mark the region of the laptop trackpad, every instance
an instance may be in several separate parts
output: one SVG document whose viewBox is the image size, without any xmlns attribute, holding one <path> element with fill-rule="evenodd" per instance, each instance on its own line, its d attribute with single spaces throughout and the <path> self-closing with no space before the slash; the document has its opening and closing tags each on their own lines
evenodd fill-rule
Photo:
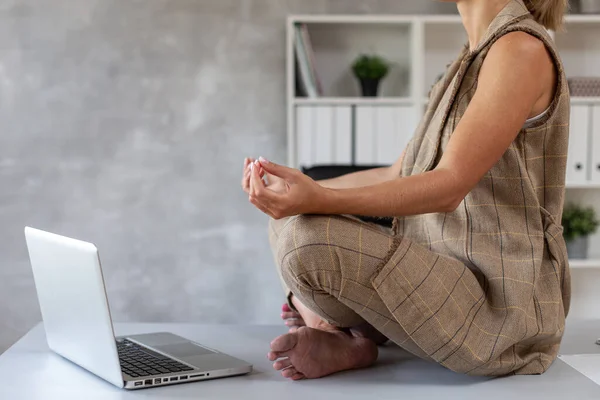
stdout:
<svg viewBox="0 0 600 400">
<path fill-rule="evenodd" d="M 186 342 L 182 343 L 177 343 L 159 346 L 155 346 L 156 349 L 160 351 L 168 354 L 176 358 L 185 358 L 193 356 L 204 355 L 209 354 L 213 354 L 214 352 L 194 344 L 190 342 Z"/>
</svg>

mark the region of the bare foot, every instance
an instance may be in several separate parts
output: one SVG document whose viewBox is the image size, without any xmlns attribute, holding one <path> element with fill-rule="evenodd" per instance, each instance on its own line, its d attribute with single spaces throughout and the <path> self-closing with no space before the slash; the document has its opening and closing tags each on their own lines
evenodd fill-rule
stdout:
<svg viewBox="0 0 600 400">
<path fill-rule="evenodd" d="M 387 337 L 381 333 L 368 323 L 364 324 L 356 327 L 350 328 L 350 333 L 356 337 L 367 338 L 373 341 L 377 345 L 382 345 L 389 341 Z"/>
<path fill-rule="evenodd" d="M 308 309 L 293 296 L 292 300 L 299 311 L 300 311 L 309 318 L 305 319 L 301 313 L 292 309 L 286 302 L 282 306 L 282 311 L 281 318 L 285 321 L 285 325 L 290 328 L 290 332 L 294 332 L 298 328 L 302 326 L 307 326 L 313 328 L 324 330 L 330 330 L 334 327 L 324 322 L 313 312 Z M 385 344 L 389 339 L 384 335 L 378 331 L 368 323 L 363 323 L 365 324 L 350 328 L 349 331 L 353 336 L 371 339 L 373 341 L 378 345 Z"/>
<path fill-rule="evenodd" d="M 301 327 L 294 331 L 276 338 L 271 344 L 271 351 L 268 355 L 269 360 L 276 361 L 273 366 L 277 370 L 281 370 L 282 376 L 296 380 L 307 378 L 311 379 L 323 377 L 340 371 L 368 367 L 376 361 L 378 354 L 377 346 L 372 340 L 364 338 L 351 336 L 339 330 L 330 330 L 326 331 L 305 327 Z"/>
<path fill-rule="evenodd" d="M 291 332 L 295 331 L 298 328 L 302 326 L 307 326 L 302 316 L 298 312 L 291 309 L 286 302 L 282 307 L 282 311 L 281 318 L 285 321 L 285 325 L 289 327 Z"/>
</svg>

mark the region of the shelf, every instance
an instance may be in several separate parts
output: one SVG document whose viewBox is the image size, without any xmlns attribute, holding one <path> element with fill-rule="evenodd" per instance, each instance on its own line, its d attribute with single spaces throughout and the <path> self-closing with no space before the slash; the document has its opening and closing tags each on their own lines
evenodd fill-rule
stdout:
<svg viewBox="0 0 600 400">
<path fill-rule="evenodd" d="M 335 23 L 342 24 L 409 24 L 420 18 L 416 16 L 400 15 L 297 15 L 289 17 L 289 23 L 304 23 L 308 24 L 315 23 L 322 23 L 331 24 Z"/>
<path fill-rule="evenodd" d="M 600 259 L 572 259 L 568 261 L 571 268 L 600 268 Z"/>
<path fill-rule="evenodd" d="M 600 97 L 572 97 L 571 99 L 571 103 L 574 104 L 600 104 Z"/>
<path fill-rule="evenodd" d="M 460 15 L 455 15 L 449 14 L 451 15 L 433 15 L 420 17 L 418 18 L 427 24 L 453 24 L 462 25 L 462 21 Z"/>
<path fill-rule="evenodd" d="M 571 97 L 571 103 L 574 104 L 599 104 L 600 106 L 600 97 Z M 424 104 L 428 104 L 429 100 L 430 99 L 426 97 L 422 99 L 422 103 Z"/>
<path fill-rule="evenodd" d="M 338 98 L 334 97 L 326 97 L 322 98 L 296 98 L 293 103 L 298 106 L 299 105 L 413 105 L 414 103 L 411 98 L 397 97 L 389 97 L 367 98 L 360 97 L 356 98 L 348 97 L 347 98 L 341 97 Z"/>
<path fill-rule="evenodd" d="M 458 14 L 449 14 L 447 15 L 296 15 L 288 18 L 291 23 L 341 23 L 364 24 L 409 24 L 415 22 L 422 22 L 428 24 L 460 24 L 463 22 Z M 564 17 L 567 24 L 577 24 L 600 23 L 600 14 L 571 14 Z"/>
<path fill-rule="evenodd" d="M 584 183 L 566 183 L 566 189 L 600 189 L 600 183 L 595 183 L 588 182 Z"/>
<path fill-rule="evenodd" d="M 600 14 L 570 14 L 565 17 L 565 21 L 567 24 L 574 23 L 600 23 Z"/>
<path fill-rule="evenodd" d="M 340 126 L 345 127 L 348 123 L 345 116 L 352 113 L 351 107 L 358 107 L 355 114 L 368 115 L 367 121 L 356 130 L 372 140 L 364 139 L 365 160 L 376 162 L 382 154 L 386 154 L 388 145 L 383 143 L 380 136 L 372 133 L 377 124 L 392 124 L 392 118 L 398 117 L 390 111 L 400 111 L 414 119 L 405 123 L 407 132 L 412 132 L 419 116 L 423 114 L 431 100 L 426 97 L 432 84 L 447 68 L 466 41 L 465 32 L 460 16 L 456 14 L 432 15 L 372 15 L 358 14 L 326 15 L 289 15 L 287 22 L 287 77 L 288 99 L 287 103 L 288 121 L 288 154 L 293 165 L 298 160 L 317 157 L 316 148 L 321 149 L 317 155 L 325 160 L 337 157 L 328 153 L 333 149 L 341 154 L 350 150 L 334 147 L 333 141 L 312 134 L 303 143 L 297 131 L 305 128 L 294 115 L 306 113 L 327 120 L 329 111 L 345 121 Z M 556 43 L 569 76 L 596 76 L 600 63 L 600 15 L 572 14 L 565 16 L 566 30 L 562 32 L 550 32 Z M 307 24 L 314 51 L 314 59 L 322 86 L 321 97 L 314 98 L 299 97 L 295 90 L 294 49 L 295 29 L 294 24 Z M 362 98 L 360 90 L 350 68 L 357 55 L 366 51 L 381 55 L 390 60 L 394 68 L 382 87 L 381 98 Z M 600 191 L 600 181 L 596 183 L 566 183 L 566 189 L 570 196 L 596 196 Z M 571 102 L 590 113 L 600 108 L 600 96 L 588 97 L 572 96 Z M 588 160 L 589 166 L 595 165 L 596 160 Z M 315 140 L 319 143 L 324 142 L 323 147 L 315 146 Z M 576 260 L 574 265 L 583 265 Z M 574 176 L 573 180 L 582 179 Z M 350 124 L 357 123 L 351 119 Z"/>
</svg>

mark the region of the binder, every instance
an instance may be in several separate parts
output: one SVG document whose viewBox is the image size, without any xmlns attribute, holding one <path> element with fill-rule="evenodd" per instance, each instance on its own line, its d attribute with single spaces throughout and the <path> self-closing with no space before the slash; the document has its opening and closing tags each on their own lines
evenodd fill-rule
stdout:
<svg viewBox="0 0 600 400">
<path fill-rule="evenodd" d="M 407 106 L 359 106 L 356 111 L 356 158 L 357 164 L 378 165 L 391 165 L 399 158 L 414 133 L 417 123 L 416 113 L 413 107 Z"/>
<path fill-rule="evenodd" d="M 352 149 L 351 136 L 352 131 L 351 106 L 336 106 L 308 105 L 296 107 L 296 124 L 298 156 L 300 167 L 309 167 L 317 165 L 346 165 L 351 164 Z"/>
<path fill-rule="evenodd" d="M 596 184 L 600 184 L 600 106 L 596 105 L 593 108 L 593 114 L 591 122 L 591 128 L 589 131 L 590 135 L 589 139 L 591 142 L 591 167 L 590 165 L 591 173 L 591 182 Z"/>
<path fill-rule="evenodd" d="M 569 145 L 567 160 L 567 173 L 566 180 L 568 184 L 578 184 L 585 183 L 588 179 L 588 172 L 589 168 L 588 157 L 589 141 L 591 114 L 591 107 L 587 105 L 575 105 L 571 107 Z"/>
</svg>

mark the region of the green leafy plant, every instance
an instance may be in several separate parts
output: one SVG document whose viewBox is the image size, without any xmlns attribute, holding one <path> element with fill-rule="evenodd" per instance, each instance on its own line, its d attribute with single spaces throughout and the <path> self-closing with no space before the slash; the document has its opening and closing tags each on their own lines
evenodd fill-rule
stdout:
<svg viewBox="0 0 600 400">
<path fill-rule="evenodd" d="M 376 80 L 383 79 L 389 72 L 390 66 L 388 62 L 381 57 L 375 55 L 371 56 L 367 55 L 361 55 L 353 62 L 352 69 L 356 77 L 360 79 L 369 79 Z"/>
<path fill-rule="evenodd" d="M 572 204 L 566 206 L 563 213 L 562 222 L 564 228 L 564 232 L 563 234 L 566 241 L 570 241 L 578 237 L 587 236 L 594 233 L 597 229 L 600 223 L 593 208 L 589 207 L 584 207 Z"/>
</svg>

